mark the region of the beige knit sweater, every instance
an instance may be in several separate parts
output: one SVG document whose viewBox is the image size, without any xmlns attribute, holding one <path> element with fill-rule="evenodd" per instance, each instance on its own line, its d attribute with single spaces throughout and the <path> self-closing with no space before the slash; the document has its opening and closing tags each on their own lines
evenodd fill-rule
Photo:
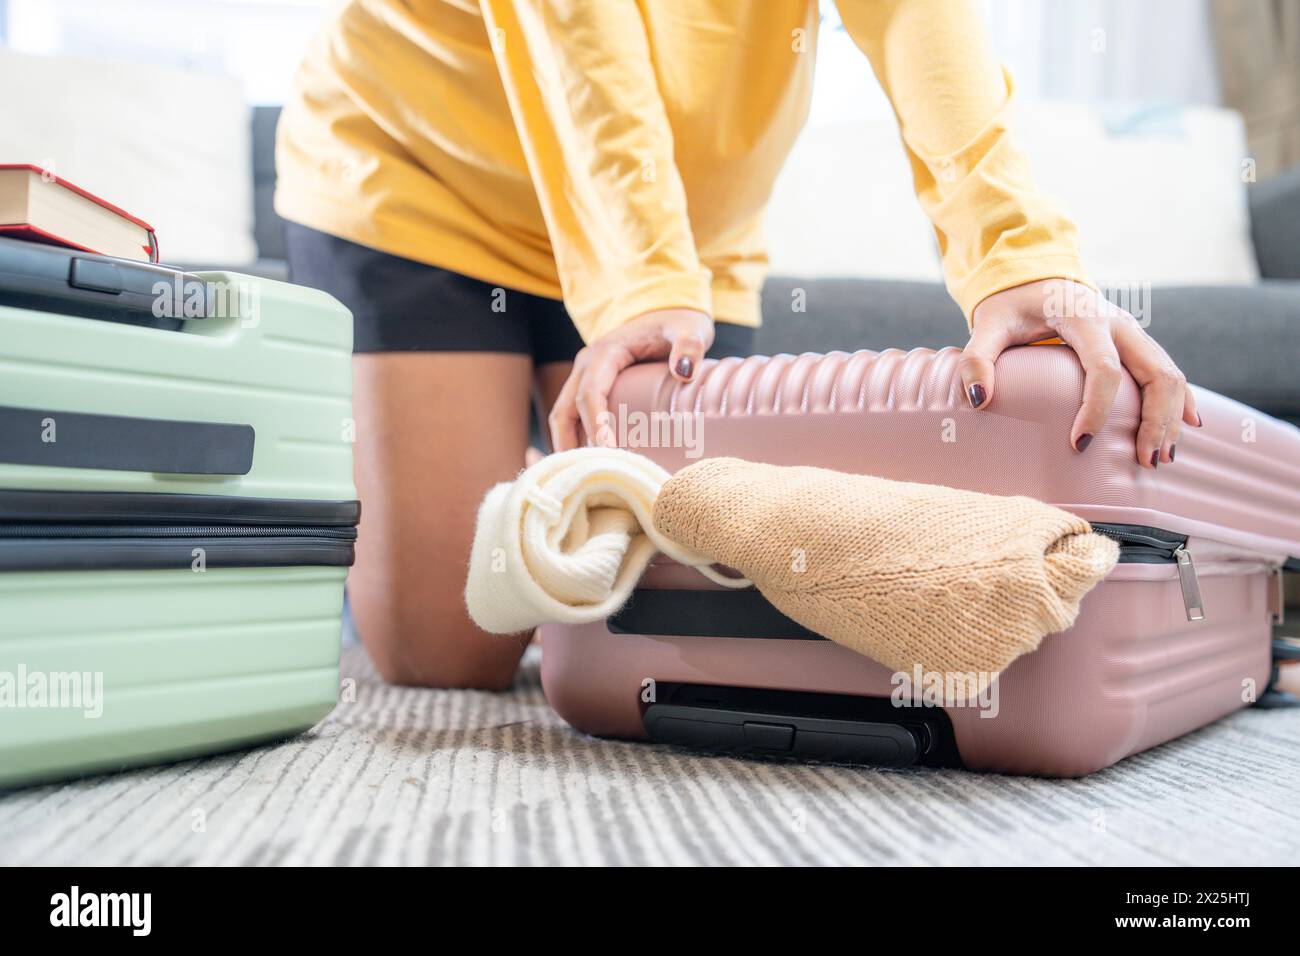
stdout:
<svg viewBox="0 0 1300 956">
<path fill-rule="evenodd" d="M 1116 543 L 1092 532 L 1086 520 L 1026 497 L 1002 497 L 813 468 L 776 466 L 712 457 L 681 470 L 663 486 L 654 506 L 653 523 L 662 535 L 744 574 L 785 614 L 806 627 L 898 671 L 910 672 L 918 664 L 928 672 L 997 674 L 1020 655 L 1035 649 L 1044 635 L 1068 628 L 1075 621 L 1081 598 L 1112 569 L 1119 555 Z"/>
</svg>

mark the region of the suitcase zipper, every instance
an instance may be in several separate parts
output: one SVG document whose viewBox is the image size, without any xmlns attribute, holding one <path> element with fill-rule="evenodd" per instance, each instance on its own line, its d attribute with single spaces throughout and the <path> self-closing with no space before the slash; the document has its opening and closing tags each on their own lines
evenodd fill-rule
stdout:
<svg viewBox="0 0 1300 956">
<path fill-rule="evenodd" d="M 237 497 L 143 492 L 89 492 L 0 489 L 0 572 L 142 570 L 187 567 L 197 571 L 209 568 L 347 567 L 353 564 L 360 504 L 355 501 Z"/>
<path fill-rule="evenodd" d="M 29 571 L 143 570 L 185 567 L 204 571 L 208 566 L 222 568 L 257 568 L 314 566 L 347 567 L 354 561 L 355 526 L 272 524 L 100 524 L 50 522 L 0 522 L 0 572 Z"/>
<path fill-rule="evenodd" d="M 1120 563 L 1172 563 L 1176 565 L 1186 616 L 1189 621 L 1200 621 L 1206 617 L 1193 558 L 1186 547 L 1188 536 L 1146 526 L 1092 523 L 1093 530 L 1118 542 L 1120 546 Z"/>
<path fill-rule="evenodd" d="M 11 523 L 0 522 L 0 540 L 27 539 L 74 538 L 98 539 L 107 538 L 202 538 L 225 537 L 295 537 L 326 538 L 334 540 L 356 540 L 356 529 L 351 527 L 317 527 L 262 525 L 90 525 Z"/>
</svg>

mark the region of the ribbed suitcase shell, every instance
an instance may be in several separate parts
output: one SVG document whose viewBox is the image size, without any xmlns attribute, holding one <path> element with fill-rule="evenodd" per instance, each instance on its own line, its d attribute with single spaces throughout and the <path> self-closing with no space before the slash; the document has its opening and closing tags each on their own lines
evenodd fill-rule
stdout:
<svg viewBox="0 0 1300 956">
<path fill-rule="evenodd" d="M 0 673 L 100 672 L 103 676 L 103 714 L 94 718 L 69 708 L 0 707 L 0 786 L 184 757 L 289 735 L 310 727 L 331 711 L 338 696 L 338 661 L 345 567 L 228 568 L 206 569 L 0 572 Z M 233 288 L 250 282 L 259 285 L 259 314 L 186 321 L 182 331 L 169 331 L 0 305 L 0 405 L 191 422 L 252 424 L 256 437 L 252 468 L 246 475 L 178 475 L 0 463 L 0 489 L 96 492 L 136 492 L 352 502 L 350 314 L 331 297 L 313 290 L 236 274 L 202 273 L 201 278 Z"/>
<path fill-rule="evenodd" d="M 1126 375 L 1108 423 L 1084 454 L 1069 447 L 1069 432 L 1082 396 L 1083 373 L 1073 353 L 1064 347 L 1038 346 L 1010 350 L 998 362 L 995 394 L 986 410 L 971 411 L 963 394 L 956 349 L 787 355 L 707 362 L 694 383 L 681 387 L 660 364 L 633 367 L 621 375 L 610 401 L 616 422 L 630 412 L 687 412 L 701 415 L 702 454 L 803 465 L 1042 499 L 1096 522 L 1142 525 L 1188 534 L 1206 610 L 1206 620 L 1188 622 L 1176 569 L 1169 564 L 1122 564 L 1085 598 L 1077 624 L 1013 663 L 998 680 L 999 716 L 983 719 L 974 708 L 946 708 L 961 761 L 967 768 L 1055 776 L 1079 776 L 1195 729 L 1252 702 L 1269 682 L 1271 627 L 1278 607 L 1279 565 L 1300 553 L 1300 431 L 1224 397 L 1196 389 L 1204 429 L 1184 428 L 1175 461 L 1154 471 L 1136 465 L 1133 442 L 1140 410 L 1138 386 Z M 542 679 L 550 703 L 574 727 L 596 735 L 643 738 L 640 693 L 643 680 L 889 697 L 891 674 L 871 660 L 830 642 L 613 634 L 602 624 L 544 627 Z M 641 584 L 646 587 L 711 588 L 688 569 L 656 563 Z M 637 448 L 672 471 L 692 461 L 685 448 Z"/>
</svg>

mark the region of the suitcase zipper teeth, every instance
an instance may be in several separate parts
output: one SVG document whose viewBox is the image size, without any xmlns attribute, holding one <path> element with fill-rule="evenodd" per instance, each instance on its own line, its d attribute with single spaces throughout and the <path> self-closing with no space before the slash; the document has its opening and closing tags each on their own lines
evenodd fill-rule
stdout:
<svg viewBox="0 0 1300 956">
<path fill-rule="evenodd" d="M 1204 620 L 1205 612 L 1197 574 L 1192 556 L 1186 547 L 1188 536 L 1160 529 L 1143 526 L 1092 523 L 1093 530 L 1120 543 L 1120 563 L 1172 563 L 1176 565 L 1187 620 L 1192 622 Z"/>
<path fill-rule="evenodd" d="M 1173 552 L 1187 543 L 1187 536 L 1164 530 L 1145 526 L 1101 523 L 1092 523 L 1092 529 L 1096 532 L 1117 541 L 1122 548 L 1135 549 L 1143 549 L 1153 554 L 1164 553 L 1170 561 L 1176 560 Z"/>
</svg>

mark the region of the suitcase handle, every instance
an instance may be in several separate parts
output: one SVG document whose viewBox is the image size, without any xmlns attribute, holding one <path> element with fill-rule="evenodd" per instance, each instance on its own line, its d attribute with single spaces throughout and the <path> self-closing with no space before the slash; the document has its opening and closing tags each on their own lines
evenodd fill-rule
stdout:
<svg viewBox="0 0 1300 956">
<path fill-rule="evenodd" d="M 159 265 L 132 261 L 11 239 L 0 239 L 0 304 L 78 315 L 83 317 L 177 330 L 185 320 L 217 318 L 216 299 L 209 283 L 199 275 Z"/>
</svg>

